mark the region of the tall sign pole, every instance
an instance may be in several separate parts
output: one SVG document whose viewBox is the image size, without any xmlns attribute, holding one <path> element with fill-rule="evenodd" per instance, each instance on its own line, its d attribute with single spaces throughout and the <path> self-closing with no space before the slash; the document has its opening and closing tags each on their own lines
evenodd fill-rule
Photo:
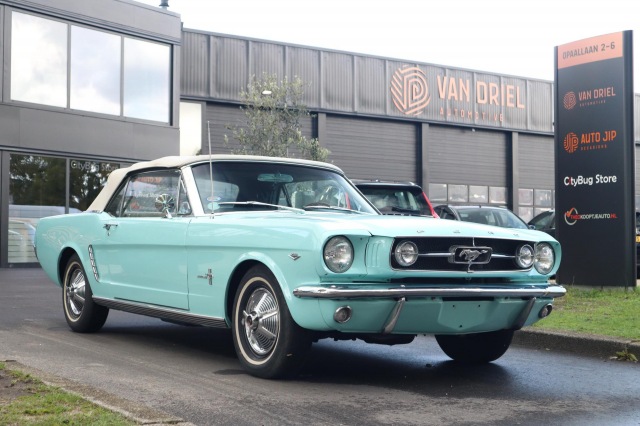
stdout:
<svg viewBox="0 0 640 426">
<path fill-rule="evenodd" d="M 593 286 L 636 286 L 635 200 L 635 148 L 634 144 L 632 31 L 626 31 L 586 39 L 555 47 L 555 149 L 556 233 L 563 250 L 562 264 L 556 278 L 559 283 Z"/>
</svg>

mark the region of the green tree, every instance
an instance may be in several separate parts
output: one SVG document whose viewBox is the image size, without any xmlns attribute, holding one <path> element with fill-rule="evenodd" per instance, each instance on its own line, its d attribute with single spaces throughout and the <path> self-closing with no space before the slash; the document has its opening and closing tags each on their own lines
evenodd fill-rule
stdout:
<svg viewBox="0 0 640 426">
<path fill-rule="evenodd" d="M 312 116 L 302 101 L 304 90 L 304 84 L 298 76 L 291 80 L 286 77 L 279 82 L 275 75 L 264 75 L 262 79 L 253 78 L 246 90 L 239 93 L 244 105 L 240 107 L 245 112 L 246 123 L 242 126 L 228 125 L 227 129 L 231 130 L 233 139 L 238 140 L 239 148 L 231 151 L 236 154 L 248 154 L 283 157 L 287 157 L 298 151 L 303 158 L 320 161 L 326 161 L 330 151 L 320 145 L 317 138 L 308 138 L 303 135 L 300 129 L 301 119 Z M 225 134 L 225 144 L 229 145 L 229 138 Z"/>
</svg>

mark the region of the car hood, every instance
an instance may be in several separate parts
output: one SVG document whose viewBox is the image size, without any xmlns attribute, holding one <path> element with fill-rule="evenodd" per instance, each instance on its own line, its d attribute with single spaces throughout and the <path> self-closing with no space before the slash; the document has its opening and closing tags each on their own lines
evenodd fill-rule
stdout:
<svg viewBox="0 0 640 426">
<path fill-rule="evenodd" d="M 427 217 L 384 215 L 367 215 L 351 213 L 314 211 L 301 213 L 280 211 L 276 212 L 262 212 L 229 214 L 228 218 L 240 223 L 245 219 L 262 226 L 277 225 L 293 228 L 300 227 L 307 228 L 314 227 L 323 229 L 330 233 L 359 234 L 394 238 L 399 237 L 421 236 L 464 237 L 481 237 L 512 239 L 523 239 L 535 241 L 556 241 L 546 233 L 534 230 L 504 228 L 487 225 Z M 215 216 L 221 218 L 226 215 Z"/>
</svg>

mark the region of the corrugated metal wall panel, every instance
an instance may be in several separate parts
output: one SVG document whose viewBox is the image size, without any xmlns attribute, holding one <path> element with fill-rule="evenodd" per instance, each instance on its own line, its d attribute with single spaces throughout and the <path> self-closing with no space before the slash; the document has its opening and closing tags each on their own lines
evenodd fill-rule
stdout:
<svg viewBox="0 0 640 426">
<path fill-rule="evenodd" d="M 212 98 L 230 100 L 239 100 L 239 92 L 246 89 L 248 81 L 248 41 L 238 39 L 222 37 L 211 37 L 211 69 L 210 78 L 212 82 L 210 95 Z"/>
<path fill-rule="evenodd" d="M 553 132 L 554 100 L 554 85 L 547 82 L 527 80 L 527 93 L 528 105 L 526 110 L 527 116 L 528 129 L 532 131 L 547 132 L 551 129 Z"/>
<path fill-rule="evenodd" d="M 635 169 L 635 184 L 636 204 L 636 209 L 640 208 L 640 146 L 636 146 L 635 153 L 636 168 Z"/>
<path fill-rule="evenodd" d="M 428 173 L 428 182 L 436 183 L 476 185 L 486 185 L 502 187 L 507 187 L 508 179 L 508 168 L 511 162 L 509 156 L 510 151 L 506 134 L 501 132 L 465 129 L 441 126 L 429 125 L 426 148 L 428 167 L 423 173 Z"/>
<path fill-rule="evenodd" d="M 182 58 L 188 57 L 189 61 L 181 61 L 181 93 L 201 97 L 205 97 L 209 95 L 209 40 L 209 36 L 204 34 L 188 32 L 183 33 Z"/>
<path fill-rule="evenodd" d="M 233 149 L 237 147 L 236 143 L 233 139 L 231 130 L 227 129 L 226 125 L 242 125 L 245 121 L 244 111 L 240 110 L 239 106 L 219 104 L 207 104 L 206 106 L 202 148 L 202 153 L 209 154 L 208 140 L 210 136 L 211 142 L 211 150 L 213 154 L 227 154 L 231 153 Z M 224 142 L 224 135 L 228 135 L 229 139 L 231 143 L 227 146 Z M 209 135 L 207 132 L 209 127 Z"/>
<path fill-rule="evenodd" d="M 405 180 L 418 182 L 418 163 L 420 159 L 417 146 L 417 125 L 413 123 L 367 119 L 352 118 L 340 116 L 327 116 L 326 130 L 328 141 L 321 140 L 321 144 L 331 150 L 329 161 L 342 168 L 350 178 L 393 180 Z"/>
<path fill-rule="evenodd" d="M 360 113 L 368 113 L 375 114 L 380 113 L 380 106 L 385 105 L 386 103 L 388 91 L 386 90 L 387 80 L 385 59 L 357 56 L 355 58 L 356 81 L 356 85 L 355 110 Z"/>
<path fill-rule="evenodd" d="M 250 77 L 255 76 L 258 80 L 262 79 L 263 75 L 276 75 L 279 80 L 283 79 L 285 75 L 285 46 L 276 44 L 251 41 L 250 44 L 251 57 L 250 58 Z"/>
<path fill-rule="evenodd" d="M 354 60 L 353 55 L 331 52 L 322 52 L 322 87 L 321 108 L 331 110 L 352 112 L 354 109 Z"/>
<path fill-rule="evenodd" d="M 308 108 L 319 108 L 321 95 L 320 94 L 321 81 L 320 64 L 320 51 L 310 49 L 294 47 L 287 47 L 286 53 L 287 75 L 291 78 L 300 77 L 306 86 L 302 101 L 306 104 Z"/>
<path fill-rule="evenodd" d="M 518 134 L 518 144 L 519 150 L 518 155 L 520 183 L 520 188 L 543 189 L 555 189 L 554 144 L 554 138 L 550 136 Z"/>
<path fill-rule="evenodd" d="M 635 117 L 634 122 L 634 140 L 636 143 L 640 142 L 640 95 L 636 94 L 635 96 L 634 103 L 634 113 Z"/>
<path fill-rule="evenodd" d="M 246 117 L 244 111 L 237 105 L 210 103 L 206 105 L 205 120 L 203 128 L 202 153 L 209 153 L 208 141 L 209 135 L 206 131 L 210 131 L 212 153 L 217 154 L 228 154 L 239 148 L 238 142 L 233 137 L 233 131 L 227 128 L 227 126 L 244 126 L 246 122 Z M 305 137 L 310 138 L 316 133 L 315 120 L 311 117 L 301 120 L 300 130 Z M 229 141 L 228 145 L 224 143 L 224 138 L 227 134 Z M 295 157 L 295 149 L 292 149 L 291 155 Z"/>
</svg>

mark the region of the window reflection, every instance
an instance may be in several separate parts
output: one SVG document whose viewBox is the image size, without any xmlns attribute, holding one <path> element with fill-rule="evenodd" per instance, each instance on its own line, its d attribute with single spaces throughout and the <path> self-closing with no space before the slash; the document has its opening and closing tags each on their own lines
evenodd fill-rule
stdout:
<svg viewBox="0 0 640 426">
<path fill-rule="evenodd" d="M 165 122 L 169 122 L 170 80 L 170 50 L 168 46 L 156 44 L 134 39 L 125 38 L 124 49 L 124 103 L 123 107 L 124 115 L 128 117 Z"/>
<path fill-rule="evenodd" d="M 171 99 L 171 46 L 125 37 L 120 35 L 68 24 L 12 11 L 11 56 L 11 100 L 29 102 L 52 106 L 169 123 Z M 67 38 L 70 28 L 70 44 Z M 122 53 L 124 43 L 124 60 Z"/>
<path fill-rule="evenodd" d="M 69 201 L 70 213 L 81 211 L 85 211 L 97 196 L 104 185 L 111 171 L 120 168 L 120 163 L 96 162 L 77 159 L 70 160 L 70 196 Z"/>
<path fill-rule="evenodd" d="M 116 115 L 120 115 L 120 93 L 121 37 L 115 35 L 76 26 L 72 26 L 71 41 L 71 64 L 70 107 L 76 109 Z"/>
<path fill-rule="evenodd" d="M 11 55 L 11 99 L 21 101 L 61 107 L 67 107 L 67 24 L 20 13 L 13 11 L 12 16 Z"/>
<path fill-rule="evenodd" d="M 38 220 L 42 217 L 65 213 L 65 185 L 66 163 L 64 159 L 26 155 L 17 155 L 11 154 L 10 159 L 9 210 L 8 263 L 19 263 L 36 262 L 33 246 L 33 237 Z"/>
</svg>

